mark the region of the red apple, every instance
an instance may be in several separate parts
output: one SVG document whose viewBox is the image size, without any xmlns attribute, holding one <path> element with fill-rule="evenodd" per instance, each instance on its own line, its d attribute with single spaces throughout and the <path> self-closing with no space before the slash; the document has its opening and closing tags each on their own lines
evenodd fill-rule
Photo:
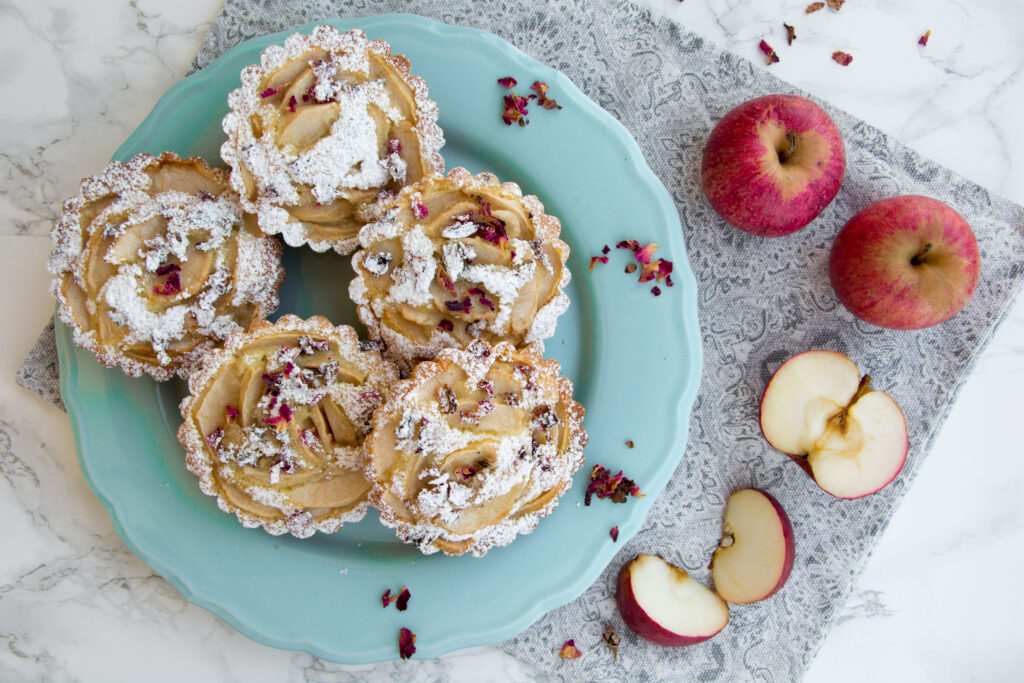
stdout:
<svg viewBox="0 0 1024 683">
<path fill-rule="evenodd" d="M 852 217 L 837 235 L 830 254 L 829 266 L 831 283 L 839 299 L 852 314 L 872 324 L 893 329 L 920 329 L 943 322 L 962 310 L 972 296 L 979 278 L 980 258 L 975 235 L 963 217 L 943 202 L 923 196 L 898 196 L 874 203 Z"/>
<path fill-rule="evenodd" d="M 617 584 L 616 603 L 624 621 L 637 635 L 660 645 L 677 646 L 692 645 L 706 640 L 721 631 L 729 621 L 729 609 L 727 603 L 714 592 L 692 578 L 682 569 L 674 566 L 657 556 L 640 554 L 620 570 Z"/>
<path fill-rule="evenodd" d="M 902 468 L 908 452 L 908 438 L 905 416 L 890 395 L 870 389 L 870 375 L 861 376 L 854 362 L 841 353 L 818 350 L 801 353 L 787 360 L 775 373 L 765 389 L 760 406 L 760 425 L 765 438 L 774 448 L 788 455 L 809 473 L 824 491 L 841 498 L 858 498 L 877 491 L 893 480 Z"/>
<path fill-rule="evenodd" d="M 777 237 L 789 234 L 807 225 L 834 199 L 843 180 L 846 164 L 844 146 L 838 129 L 825 111 L 809 99 L 794 95 L 777 94 L 760 97 L 741 104 L 725 115 L 713 130 L 704 149 L 702 165 L 703 188 L 712 207 L 726 221 L 743 230 L 763 237 Z"/>
<path fill-rule="evenodd" d="M 794 534 L 790 520 L 779 502 L 768 493 L 758 489 L 748 488 L 733 493 L 728 500 L 724 514 L 722 538 L 712 557 L 710 568 L 716 591 L 725 601 L 736 604 L 744 604 L 766 599 L 781 589 L 790 574 L 795 556 Z"/>
</svg>

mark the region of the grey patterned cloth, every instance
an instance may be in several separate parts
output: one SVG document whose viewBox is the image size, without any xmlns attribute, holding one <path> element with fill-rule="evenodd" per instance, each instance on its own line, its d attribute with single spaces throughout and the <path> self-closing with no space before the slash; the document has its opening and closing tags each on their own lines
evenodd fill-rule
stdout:
<svg viewBox="0 0 1024 683">
<path fill-rule="evenodd" d="M 239 41 L 320 19 L 410 11 L 448 23 L 490 30 L 571 78 L 586 94 L 626 125 L 676 202 L 698 288 L 705 367 L 684 456 L 666 490 L 659 496 L 641 532 L 625 546 L 598 580 L 580 598 L 546 615 L 500 648 L 552 676 L 593 680 L 796 680 L 806 670 L 898 504 L 920 467 L 960 387 L 1024 280 L 1024 210 L 922 157 L 848 114 L 825 105 L 843 133 L 848 155 L 847 177 L 837 198 L 813 224 L 793 236 L 768 241 L 725 225 L 712 211 L 702 195 L 698 160 L 713 124 L 734 105 L 760 94 L 800 91 L 680 27 L 631 4 L 598 0 L 552 0 L 485 2 L 470 0 L 355 0 L 351 1 L 227 0 L 193 64 L 200 69 Z M 949 322 L 927 330 L 897 333 L 856 321 L 838 302 L 828 282 L 827 257 L 833 238 L 846 219 L 873 201 L 899 194 L 924 194 L 943 200 L 965 215 L 976 231 L 982 256 L 981 284 L 968 307 Z M 882 492 L 857 501 L 841 501 L 821 492 L 799 468 L 765 444 L 757 421 L 759 396 L 772 372 L 790 355 L 816 347 L 846 352 L 901 404 L 908 420 L 912 449 L 902 474 Z M 690 648 L 660 648 L 635 637 L 618 617 L 613 601 L 615 576 L 623 563 L 639 552 L 658 553 L 706 581 L 706 565 L 719 537 L 723 505 L 730 491 L 753 485 L 772 492 L 788 511 L 796 531 L 797 559 L 787 586 L 767 602 L 733 607 L 730 626 L 715 638 Z M 18 380 L 58 400 L 51 328 L 34 350 Z M 606 623 L 616 626 L 622 639 L 617 662 L 600 639 Z M 571 637 L 584 654 L 578 661 L 560 661 L 556 651 Z"/>
</svg>

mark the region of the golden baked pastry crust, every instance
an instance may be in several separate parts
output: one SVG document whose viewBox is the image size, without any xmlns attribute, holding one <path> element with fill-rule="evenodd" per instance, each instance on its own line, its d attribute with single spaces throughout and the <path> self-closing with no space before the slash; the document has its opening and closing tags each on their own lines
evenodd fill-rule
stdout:
<svg viewBox="0 0 1024 683">
<path fill-rule="evenodd" d="M 250 327 L 253 321 L 271 313 L 278 305 L 277 290 L 283 279 L 280 242 L 256 229 L 254 217 L 244 213 L 223 169 L 212 169 L 200 158 L 182 159 L 168 151 L 158 157 L 140 153 L 127 163 L 111 162 L 102 173 L 82 180 L 78 195 L 67 200 L 51 234 L 55 246 L 46 266 L 55 277 L 50 289 L 59 302 L 59 318 L 73 329 L 74 341 L 108 367 L 119 366 L 131 377 L 147 373 L 160 382 L 177 374 L 186 378 L 207 350 L 221 343 L 230 333 Z"/>
<path fill-rule="evenodd" d="M 221 156 L 232 169 L 231 181 L 247 210 L 257 213 L 262 231 L 282 235 L 288 246 L 308 245 L 316 251 L 334 250 L 345 255 L 357 247 L 357 232 L 362 223 L 356 212 L 384 192 L 392 192 L 427 175 L 443 172 L 444 164 L 439 151 L 445 139 L 437 123 L 437 106 L 428 96 L 425 81 L 412 75 L 407 57 L 392 54 L 386 41 L 370 40 L 358 28 L 342 33 L 329 25 L 316 26 L 310 35 L 293 34 L 280 46 L 269 46 L 261 55 L 260 64 L 247 67 L 241 74 L 242 86 L 229 95 L 230 112 L 222 122 L 229 139 L 221 147 Z"/>
<path fill-rule="evenodd" d="M 561 226 L 534 195 L 524 196 L 516 183 L 500 183 L 493 174 L 485 173 L 475 176 L 458 167 L 443 177 L 426 178 L 373 207 L 380 217 L 360 230 L 360 249 L 352 256 L 355 276 L 348 290 L 371 337 L 385 342 L 389 355 L 407 362 L 433 358 L 441 348 L 463 346 L 478 338 L 490 343 L 509 340 L 516 346 L 541 342 L 553 334 L 558 316 L 570 305 L 564 290 L 571 276 L 566 264 L 570 248 L 558 238 Z"/>
<path fill-rule="evenodd" d="M 509 341 L 491 346 L 475 340 L 465 349 L 443 349 L 435 361 L 425 361 L 416 366 L 410 379 L 397 383 L 389 400 L 374 414 L 373 429 L 365 443 L 367 453 L 366 476 L 371 483 L 370 502 L 380 509 L 381 522 L 395 529 L 399 539 L 417 545 L 422 552 L 483 555 L 493 546 L 505 546 L 520 534 L 532 532 L 540 518 L 552 512 L 584 459 L 582 450 L 588 438 L 582 426 L 584 408 L 572 399 L 572 381 L 560 376 L 559 363 L 542 359 L 539 349 L 532 345 L 518 351 Z"/>
<path fill-rule="evenodd" d="M 317 531 L 333 533 L 345 522 L 358 521 L 366 514 L 369 485 L 364 476 L 364 435 L 370 431 L 372 412 L 387 398 L 392 384 L 398 379 L 397 370 L 374 349 L 361 345 L 353 328 L 333 325 L 319 315 L 306 320 L 287 314 L 273 324 L 262 320 L 250 332 L 231 335 L 223 349 L 212 351 L 189 381 L 190 394 L 179 405 L 184 420 L 177 437 L 186 450 L 187 466 L 199 478 L 202 491 L 217 498 L 220 509 L 235 514 L 244 527 L 262 526 L 270 535 L 288 533 L 304 539 Z"/>
</svg>

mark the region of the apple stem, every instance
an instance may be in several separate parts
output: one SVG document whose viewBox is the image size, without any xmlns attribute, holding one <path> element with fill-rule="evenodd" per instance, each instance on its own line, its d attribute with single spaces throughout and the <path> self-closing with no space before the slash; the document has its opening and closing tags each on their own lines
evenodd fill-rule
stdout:
<svg viewBox="0 0 1024 683">
<path fill-rule="evenodd" d="M 797 144 L 797 137 L 795 131 L 787 131 L 786 136 L 786 140 L 789 144 L 789 147 L 785 150 L 779 151 L 778 156 L 780 163 L 784 164 L 792 157 L 795 152 Z"/>
<path fill-rule="evenodd" d="M 932 248 L 932 243 L 928 242 L 921 249 L 916 255 L 912 257 L 911 264 L 915 266 L 921 265 L 924 261 L 925 256 L 929 253 Z"/>
<path fill-rule="evenodd" d="M 841 433 L 845 433 L 847 424 L 846 420 L 850 410 L 855 403 L 861 398 L 872 391 L 869 386 L 872 380 L 869 374 L 865 374 L 861 379 L 857 388 L 849 403 L 833 418 Z"/>
</svg>

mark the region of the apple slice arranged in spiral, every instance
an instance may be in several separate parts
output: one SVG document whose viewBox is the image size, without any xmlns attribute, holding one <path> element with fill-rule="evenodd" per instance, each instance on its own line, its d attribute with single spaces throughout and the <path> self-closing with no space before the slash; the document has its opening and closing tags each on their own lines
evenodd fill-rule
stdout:
<svg viewBox="0 0 1024 683">
<path fill-rule="evenodd" d="M 755 602 L 769 597 L 782 588 L 792 569 L 795 554 L 794 533 L 790 520 L 779 502 L 769 494 L 758 489 L 749 488 L 737 491 L 728 498 L 724 515 L 722 537 L 709 565 L 716 592 L 729 603 L 739 604 Z"/>
<path fill-rule="evenodd" d="M 616 603 L 623 620 L 637 635 L 657 644 L 671 646 L 682 646 L 696 644 L 714 636 L 728 624 L 729 610 L 727 603 L 713 591 L 691 577 L 682 569 L 672 565 L 659 556 L 640 554 L 620 570 L 617 584 Z"/>
<path fill-rule="evenodd" d="M 861 376 L 855 364 L 845 355 L 833 351 L 815 350 L 799 354 L 786 361 L 774 374 L 765 390 L 760 407 L 760 423 L 763 434 L 769 443 L 801 465 L 824 491 L 841 498 L 858 498 L 876 492 L 893 480 L 900 471 L 906 459 L 908 448 L 907 426 L 903 413 L 890 395 L 870 389 L 870 375 Z"/>
</svg>

